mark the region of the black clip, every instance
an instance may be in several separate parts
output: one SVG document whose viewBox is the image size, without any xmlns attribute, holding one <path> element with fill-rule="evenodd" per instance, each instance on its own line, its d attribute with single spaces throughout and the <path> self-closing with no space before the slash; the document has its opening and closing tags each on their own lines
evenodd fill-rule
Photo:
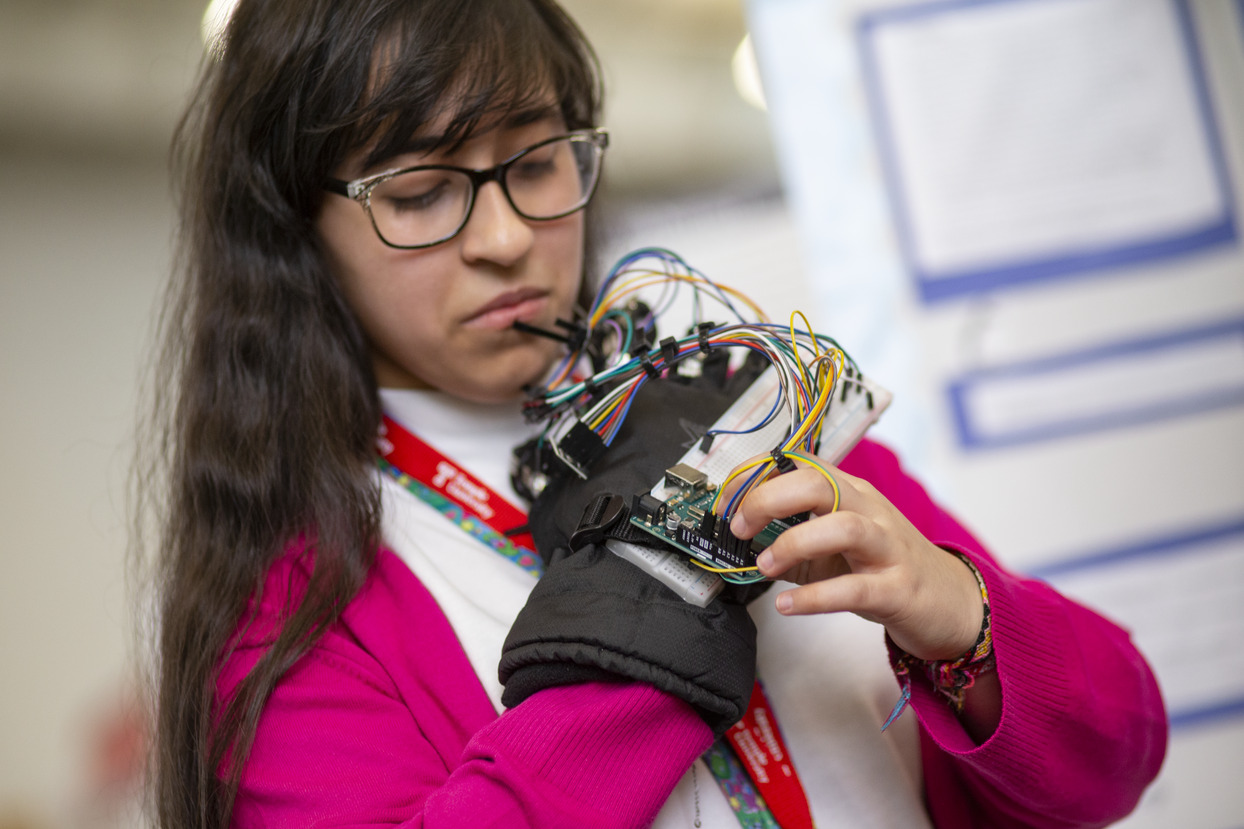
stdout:
<svg viewBox="0 0 1244 829">
<path fill-rule="evenodd" d="M 533 424 L 542 421 L 552 413 L 554 409 L 552 405 L 546 402 L 545 401 L 527 401 L 522 404 L 521 412 L 525 422 Z"/>
<path fill-rule="evenodd" d="M 797 467 L 788 456 L 784 454 L 782 448 L 775 448 L 770 454 L 779 474 L 783 474 L 793 470 Z"/>
<path fill-rule="evenodd" d="M 555 319 L 555 325 L 567 331 L 568 335 L 566 341 L 570 350 L 576 352 L 582 349 L 587 339 L 587 330 L 584 325 L 576 321 L 569 321 L 559 318 Z"/>
<path fill-rule="evenodd" d="M 661 371 L 655 367 L 650 354 L 644 353 L 640 360 L 643 369 L 650 379 L 654 380 L 659 379 L 661 375 Z"/>
<path fill-rule="evenodd" d="M 697 327 L 699 347 L 702 353 L 707 354 L 709 353 L 708 333 L 716 326 L 711 322 L 701 322 Z"/>
<path fill-rule="evenodd" d="M 598 496 L 586 505 L 578 526 L 569 539 L 570 548 L 576 551 L 589 544 L 596 543 L 604 539 L 607 531 L 622 517 L 626 510 L 626 501 L 621 495 L 605 493 Z"/>
<path fill-rule="evenodd" d="M 677 361 L 679 348 L 676 339 L 672 336 L 661 340 L 660 345 L 663 359 L 667 368 L 671 366 Z"/>
<path fill-rule="evenodd" d="M 510 325 L 514 329 L 526 333 L 544 337 L 563 343 L 570 344 L 571 342 L 570 338 L 552 331 L 535 326 L 517 319 Z"/>
</svg>

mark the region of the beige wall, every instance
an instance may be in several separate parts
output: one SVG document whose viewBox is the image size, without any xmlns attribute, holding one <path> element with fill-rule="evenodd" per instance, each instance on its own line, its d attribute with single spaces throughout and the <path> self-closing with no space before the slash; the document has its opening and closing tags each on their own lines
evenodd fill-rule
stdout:
<svg viewBox="0 0 1244 829">
<path fill-rule="evenodd" d="M 123 501 L 137 368 L 152 298 L 165 266 L 169 219 L 162 169 L 156 164 L 8 154 L 0 158 L 0 423 L 0 468 L 6 470 L 0 488 L 0 652 L 4 667 L 0 688 L 0 826 L 7 811 L 48 812 L 63 821 L 86 795 L 90 743 L 119 702 L 125 681 L 127 603 L 122 564 L 126 533 Z"/>
</svg>

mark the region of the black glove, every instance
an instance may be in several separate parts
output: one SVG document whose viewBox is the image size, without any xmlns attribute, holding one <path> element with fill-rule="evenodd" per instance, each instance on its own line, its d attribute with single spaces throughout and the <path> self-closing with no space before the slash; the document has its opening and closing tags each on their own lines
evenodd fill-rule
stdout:
<svg viewBox="0 0 1244 829">
<path fill-rule="evenodd" d="M 759 594 L 755 587 L 742 590 L 730 586 L 704 609 L 690 604 L 638 568 L 614 555 L 600 541 L 571 540 L 586 506 L 602 495 L 620 495 L 628 505 L 633 494 L 647 490 L 684 454 L 758 373 L 754 365 L 727 380 L 712 364 L 702 377 L 692 381 L 675 378 L 648 381 L 640 391 L 615 441 L 594 466 L 588 482 L 571 475 L 552 481 L 532 505 L 529 524 L 547 570 L 516 620 L 504 644 L 498 675 L 505 686 L 502 702 L 510 708 L 542 688 L 603 679 L 627 679 L 646 682 L 688 701 L 719 736 L 744 715 L 755 679 L 756 631 L 744 603 Z"/>
<path fill-rule="evenodd" d="M 718 736 L 740 719 L 746 710 L 755 679 L 756 631 L 745 605 L 716 599 L 703 609 L 689 603 L 643 571 L 598 544 L 592 544 L 552 563 L 516 620 L 504 644 L 499 674 L 505 686 L 502 702 L 510 708 L 543 688 L 595 680 L 628 679 L 648 683 L 688 701 Z"/>
</svg>

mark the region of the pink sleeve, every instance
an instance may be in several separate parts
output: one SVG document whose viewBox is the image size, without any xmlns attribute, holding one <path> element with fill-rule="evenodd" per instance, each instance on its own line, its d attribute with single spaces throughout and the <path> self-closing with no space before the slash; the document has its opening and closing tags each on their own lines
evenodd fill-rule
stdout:
<svg viewBox="0 0 1244 829">
<path fill-rule="evenodd" d="M 1130 813 L 1159 769 L 1165 753 L 1168 730 L 1164 707 L 1154 676 L 1124 630 L 1094 612 L 1062 596 L 1046 584 L 1006 572 L 961 525 L 936 505 L 919 485 L 902 471 L 893 453 L 873 443 L 864 443 L 842 463 L 843 471 L 868 479 L 936 545 L 966 554 L 979 568 L 990 595 L 993 639 L 1004 710 L 999 728 L 978 747 L 925 677 L 914 677 L 911 702 L 920 720 L 927 802 L 936 826 L 956 829 L 1030 827 L 1037 829 L 1104 826 Z"/>
<path fill-rule="evenodd" d="M 238 827 L 408 827 L 637 827 L 650 823 L 683 773 L 712 740 L 710 731 L 686 703 L 645 685 L 596 683 L 545 690 L 500 716 L 493 711 L 457 643 L 443 641 L 448 625 L 429 597 L 406 570 L 408 582 L 370 583 L 357 600 L 359 612 L 351 613 L 284 675 L 263 708 L 255 742 L 246 760 L 231 825 Z M 226 695 L 254 662 L 270 637 L 255 624 L 226 664 L 218 688 Z M 403 652 L 386 650 L 400 639 Z M 391 556 L 379 569 L 393 568 Z"/>
</svg>

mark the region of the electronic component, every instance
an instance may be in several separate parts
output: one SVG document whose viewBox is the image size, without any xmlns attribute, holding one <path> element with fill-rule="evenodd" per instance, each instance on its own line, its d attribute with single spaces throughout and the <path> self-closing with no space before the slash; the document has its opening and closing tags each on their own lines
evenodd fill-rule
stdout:
<svg viewBox="0 0 1244 829">
<path fill-rule="evenodd" d="M 776 419 L 758 429 L 751 429 L 772 406 L 780 381 L 772 368 L 760 376 L 711 427 L 719 435 L 707 449 L 702 442 L 688 451 L 650 491 L 633 497 L 629 522 L 639 529 L 683 551 L 711 567 L 734 570 L 754 567 L 756 556 L 788 528 L 807 519 L 804 515 L 773 521 L 750 540 L 739 539 L 730 532 L 727 521 L 712 511 L 717 491 L 733 469 L 749 458 L 768 453 L 786 437 L 785 427 Z M 840 461 L 879 417 L 893 397 L 890 392 L 854 373 L 822 422 L 820 456 L 833 464 Z"/>
<path fill-rule="evenodd" d="M 683 600 L 703 608 L 724 588 L 723 579 L 718 575 L 694 566 L 682 555 L 672 550 L 641 545 L 610 538 L 604 544 L 612 552 L 643 570 L 678 594 Z"/>
<path fill-rule="evenodd" d="M 716 487 L 708 488 L 682 484 L 673 487 L 662 485 L 663 498 L 653 493 L 638 494 L 633 500 L 630 521 L 637 528 L 713 567 L 731 569 L 755 567 L 755 557 L 783 531 L 801 520 L 797 518 L 772 522 L 751 540 L 740 539 L 731 532 L 727 523 L 712 512 L 711 506 L 716 494 Z"/>
<path fill-rule="evenodd" d="M 790 471 L 797 463 L 812 466 L 828 479 L 836 497 L 830 509 L 838 509 L 839 488 L 829 467 L 840 462 L 892 401 L 890 393 L 863 376 L 858 366 L 832 337 L 814 332 L 802 312 L 791 313 L 789 324 L 770 323 L 762 310 L 739 292 L 717 284 L 669 251 L 647 247 L 622 257 L 606 277 L 580 323 L 558 323 L 567 330 L 568 353 L 546 378 L 546 386 L 530 389 L 524 413 L 532 422 L 549 421 L 543 434 L 527 446 L 515 480 L 537 493 L 546 481 L 569 472 L 586 480 L 593 466 L 619 434 L 640 388 L 674 374 L 700 377 L 708 388 L 721 388 L 754 363 L 769 366 L 693 446 L 648 490 L 632 497 L 626 520 L 618 519 L 607 531 L 615 539 L 622 533 L 650 537 L 657 546 L 670 545 L 732 582 L 747 583 L 762 579 L 755 567 L 756 555 L 802 517 L 773 522 L 753 539 L 740 540 L 729 531 L 729 521 L 744 496 L 770 475 Z M 671 295 L 687 285 L 695 292 L 695 318 L 683 337 L 659 337 L 655 320 L 668 309 Z M 721 324 L 705 321 L 700 301 L 714 302 L 730 321 Z M 635 292 L 655 288 L 663 292 L 653 304 L 643 304 Z M 601 520 L 622 512 L 611 508 L 600 520 L 590 519 L 584 532 L 602 533 Z M 721 488 L 738 479 L 729 499 L 720 498 Z M 562 334 L 538 331 L 560 341 Z"/>
<path fill-rule="evenodd" d="M 665 471 L 666 481 L 672 485 L 690 488 L 703 488 L 707 482 L 707 476 L 702 472 L 683 463 L 679 463 Z"/>
<path fill-rule="evenodd" d="M 589 471 L 593 463 L 604 453 L 606 446 L 602 438 L 590 429 L 577 416 L 561 420 L 550 433 L 549 444 L 558 458 L 580 478 L 587 480 Z"/>
</svg>

